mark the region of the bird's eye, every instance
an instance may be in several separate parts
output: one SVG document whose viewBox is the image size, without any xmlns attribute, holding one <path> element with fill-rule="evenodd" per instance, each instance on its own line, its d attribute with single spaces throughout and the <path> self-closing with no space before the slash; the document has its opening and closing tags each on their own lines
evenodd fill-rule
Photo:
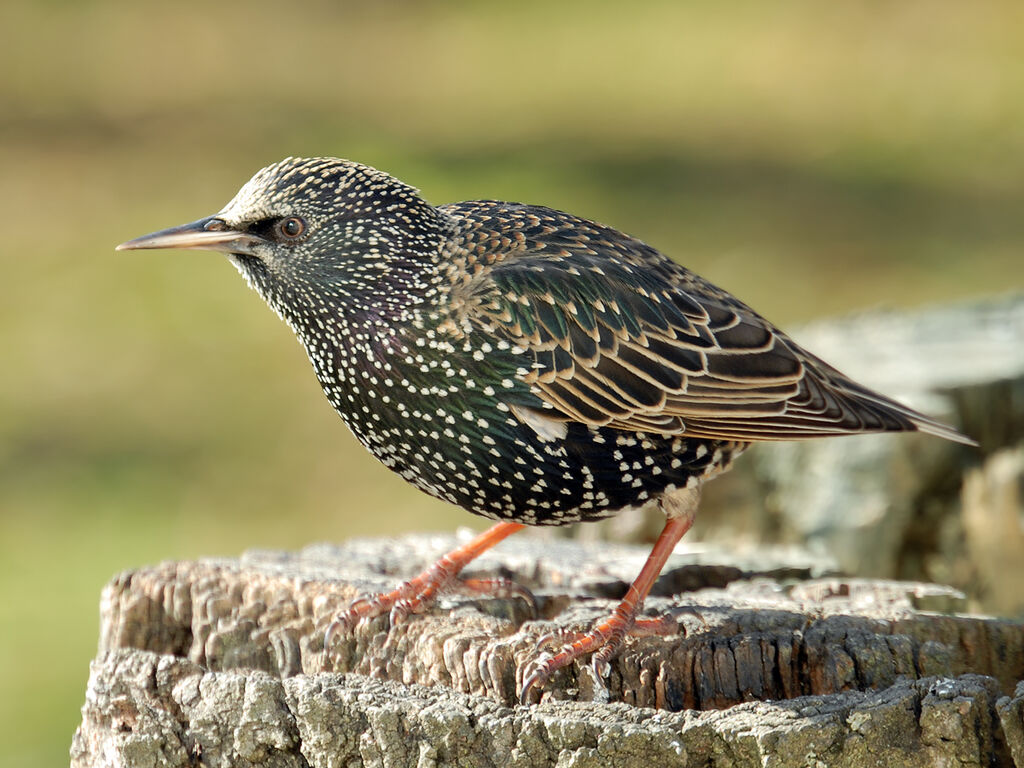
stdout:
<svg viewBox="0 0 1024 768">
<path fill-rule="evenodd" d="M 305 234 L 307 227 L 306 223 L 301 217 L 295 216 L 290 216 L 280 220 L 276 225 L 276 229 L 281 238 L 287 240 L 296 240 L 300 238 Z"/>
</svg>

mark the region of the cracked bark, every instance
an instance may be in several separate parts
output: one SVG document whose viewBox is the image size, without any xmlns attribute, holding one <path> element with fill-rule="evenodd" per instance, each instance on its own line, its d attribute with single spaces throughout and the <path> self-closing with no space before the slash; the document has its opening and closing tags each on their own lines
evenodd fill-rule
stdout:
<svg viewBox="0 0 1024 768">
<path fill-rule="evenodd" d="M 632 638 L 615 661 L 606 688 L 579 666 L 557 674 L 539 706 L 515 706 L 521 666 L 537 637 L 555 626 L 575 626 L 605 612 L 645 554 L 642 548 L 549 541 L 510 541 L 480 560 L 478 571 L 512 577 L 537 591 L 541 618 L 531 618 L 521 600 L 456 596 L 392 629 L 383 617 L 357 630 L 325 655 L 322 634 L 333 615 L 360 591 L 378 589 L 415 570 L 454 543 L 450 537 L 412 537 L 309 548 L 298 554 L 252 553 L 239 560 L 172 563 L 122 574 L 103 591 L 101 643 L 73 747 L 73 766 L 298 765 L 627 765 L 654 759 L 676 766 L 755 765 L 857 765 L 883 760 L 892 766 L 1009 764 L 1024 751 L 1024 624 L 950 612 L 963 608 L 963 596 L 942 586 L 822 576 L 827 563 L 792 563 L 765 551 L 754 564 L 714 552 L 674 555 L 649 607 L 678 617 L 679 636 Z"/>
</svg>

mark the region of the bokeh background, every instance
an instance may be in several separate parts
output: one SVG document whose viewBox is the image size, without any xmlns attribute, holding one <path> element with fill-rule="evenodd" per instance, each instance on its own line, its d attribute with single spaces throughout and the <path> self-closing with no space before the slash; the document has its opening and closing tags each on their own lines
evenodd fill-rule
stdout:
<svg viewBox="0 0 1024 768">
<path fill-rule="evenodd" d="M 235 554 L 252 547 L 297 548 L 312 541 L 483 524 L 414 491 L 362 453 L 324 401 L 299 345 L 221 256 L 201 253 L 116 253 L 112 246 L 130 237 L 217 211 L 255 170 L 286 155 L 340 155 L 376 165 L 417 186 L 431 202 L 486 197 L 544 203 L 608 223 L 641 237 L 741 297 L 783 326 L 873 306 L 909 307 L 1001 292 L 1024 285 L 1024 6 L 1015 0 L 866 2 L 430 2 L 76 2 L 6 0 L 0 17 L 0 488 L 0 764 L 23 766 L 64 765 L 96 644 L 98 595 L 106 580 L 121 569 L 166 559 Z"/>
</svg>

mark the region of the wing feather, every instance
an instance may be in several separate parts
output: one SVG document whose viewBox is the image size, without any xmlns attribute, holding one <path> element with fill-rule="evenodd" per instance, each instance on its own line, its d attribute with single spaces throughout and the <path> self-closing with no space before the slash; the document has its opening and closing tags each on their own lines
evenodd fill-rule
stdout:
<svg viewBox="0 0 1024 768">
<path fill-rule="evenodd" d="M 452 303 L 463 313 L 450 327 L 478 326 L 505 339 L 531 359 L 524 380 L 545 405 L 544 418 L 629 430 L 737 441 L 778 440 L 872 431 L 921 429 L 960 442 L 971 442 L 956 431 L 856 383 L 804 350 L 747 306 L 642 243 L 595 224 L 544 209 L 509 204 L 481 203 L 459 205 L 506 206 L 503 217 L 517 219 L 525 228 L 522 248 L 514 255 L 500 254 L 484 259 L 489 263 Z"/>
</svg>

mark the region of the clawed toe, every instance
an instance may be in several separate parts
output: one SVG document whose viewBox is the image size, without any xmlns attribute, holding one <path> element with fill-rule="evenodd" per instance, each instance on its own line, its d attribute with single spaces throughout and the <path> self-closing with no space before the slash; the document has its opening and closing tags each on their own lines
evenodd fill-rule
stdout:
<svg viewBox="0 0 1024 768">
<path fill-rule="evenodd" d="M 553 665 L 554 656 L 547 652 L 542 652 L 532 659 L 527 668 L 531 672 L 525 675 L 519 699 L 521 705 L 529 704 L 530 691 L 535 688 L 539 690 L 544 687 L 557 667 Z"/>
<path fill-rule="evenodd" d="M 577 639 L 585 633 L 562 627 L 564 628 L 557 628 L 540 636 L 535 642 L 534 647 L 534 654 L 538 656 L 550 649 L 556 646 L 560 646 L 568 644 Z"/>
<path fill-rule="evenodd" d="M 336 616 L 328 626 L 324 636 L 324 650 L 328 651 L 339 636 L 350 634 L 364 619 L 360 616 L 359 605 L 370 602 L 372 598 L 360 598 L 351 604 L 349 608 Z"/>
<path fill-rule="evenodd" d="M 537 616 L 537 604 L 535 596 L 530 590 L 514 581 L 504 578 L 474 578 L 470 579 L 463 579 L 455 583 L 462 589 L 472 593 L 483 594 L 491 596 L 522 599 L 528 606 L 532 615 Z"/>
<path fill-rule="evenodd" d="M 610 663 L 621 648 L 626 636 L 675 635 L 678 631 L 678 625 L 672 616 L 636 617 L 631 614 L 629 607 L 620 605 L 608 618 L 600 622 L 588 632 L 579 632 L 569 629 L 557 629 L 543 635 L 536 640 L 532 658 L 527 662 L 519 702 L 525 704 L 530 700 L 530 690 L 543 688 L 558 670 L 570 665 L 577 659 L 592 653 L 590 664 L 598 680 L 609 678 L 611 668 Z M 549 650 L 561 643 L 557 651 Z"/>
</svg>

